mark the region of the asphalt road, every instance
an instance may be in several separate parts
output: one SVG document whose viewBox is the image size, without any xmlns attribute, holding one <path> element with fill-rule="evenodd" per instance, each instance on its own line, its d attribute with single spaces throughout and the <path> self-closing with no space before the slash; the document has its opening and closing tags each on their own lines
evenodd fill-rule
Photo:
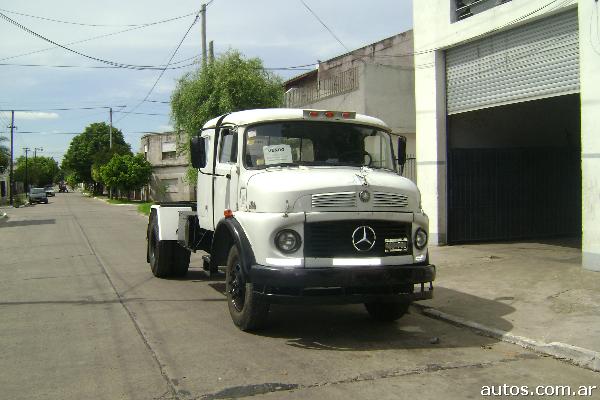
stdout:
<svg viewBox="0 0 600 400">
<path fill-rule="evenodd" d="M 145 258 L 146 219 L 129 206 L 114 206 L 70 192 L 50 199 L 50 204 L 10 210 L 10 220 L 0 223 L 0 399 L 218 399 L 229 398 L 278 399 L 320 399 L 479 398 L 483 385 L 572 385 L 599 385 L 598 374 L 423 316 L 414 311 L 392 326 L 371 322 L 362 306 L 300 307 L 272 307 L 269 328 L 258 334 L 242 333 L 232 324 L 228 313 L 221 280 L 208 280 L 200 268 L 201 258 L 193 254 L 191 270 L 183 280 L 161 280 L 153 277 Z"/>
</svg>

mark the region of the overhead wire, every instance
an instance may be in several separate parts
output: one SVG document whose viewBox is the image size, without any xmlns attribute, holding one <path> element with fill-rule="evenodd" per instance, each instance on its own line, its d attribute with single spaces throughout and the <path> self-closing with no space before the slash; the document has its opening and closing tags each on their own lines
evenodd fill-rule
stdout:
<svg viewBox="0 0 600 400">
<path fill-rule="evenodd" d="M 325 23 L 308 5 L 304 0 L 300 0 L 300 1 L 303 5 L 318 21 L 334 38 L 342 47 L 346 49 L 346 51 L 350 51 L 350 50 L 333 31 Z"/>
<path fill-rule="evenodd" d="M 181 19 L 189 16 L 195 13 L 189 13 L 180 16 L 159 21 L 140 26 L 118 31 L 105 34 L 99 35 L 84 39 L 71 42 L 64 44 L 67 46 L 87 42 L 94 40 L 116 35 L 140 29 L 147 27 L 169 22 Z M 16 55 L 2 58 L 0 58 L 0 61 L 5 61 L 11 59 L 17 58 L 40 53 L 59 48 L 56 46 L 49 47 Z"/>
<path fill-rule="evenodd" d="M 199 10 L 196 15 L 194 19 L 173 52 L 166 65 L 161 71 L 154 83 L 144 98 L 130 110 L 123 115 L 117 122 L 121 121 L 134 111 L 149 98 L 167 69 L 174 58 L 187 37 L 189 33 L 193 27 L 198 21 L 200 16 L 201 10 Z M 210 4 L 213 0 L 208 3 Z"/>
<path fill-rule="evenodd" d="M 147 26 L 151 24 L 157 23 L 157 21 L 149 23 L 135 24 L 95 24 L 78 22 L 62 20 L 46 17 L 29 14 L 0 8 L 0 10 L 8 13 L 42 20 L 59 23 L 72 25 L 92 27 L 140 27 Z M 194 14 L 196 12 L 191 12 L 184 16 L 189 16 Z M 165 21 L 164 19 L 160 21 Z"/>
<path fill-rule="evenodd" d="M 67 51 L 85 58 L 105 64 L 123 68 L 135 69 L 142 68 L 154 67 L 156 66 L 138 65 L 124 63 L 108 60 L 93 56 L 87 54 L 76 50 L 54 41 L 38 33 L 9 17 L 5 13 L 0 12 L 0 17 L 24 31 L 40 39 L 52 44 L 56 47 L 59 47 Z M 2 61 L 6 60 L 7 58 L 3 59 L 0 59 Z M 198 18 L 196 15 L 195 22 Z"/>
</svg>

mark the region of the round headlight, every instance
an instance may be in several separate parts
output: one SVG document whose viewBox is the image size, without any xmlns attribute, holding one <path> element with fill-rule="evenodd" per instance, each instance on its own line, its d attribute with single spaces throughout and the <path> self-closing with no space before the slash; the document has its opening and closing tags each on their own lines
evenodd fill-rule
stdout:
<svg viewBox="0 0 600 400">
<path fill-rule="evenodd" d="M 414 242 L 416 248 L 420 250 L 424 249 L 427 244 L 427 233 L 421 227 L 416 230 Z"/>
<path fill-rule="evenodd" d="M 275 244 L 278 249 L 284 253 L 291 253 L 296 251 L 300 248 L 301 242 L 300 237 L 298 233 L 292 230 L 287 229 L 281 231 L 276 234 L 275 239 Z"/>
</svg>

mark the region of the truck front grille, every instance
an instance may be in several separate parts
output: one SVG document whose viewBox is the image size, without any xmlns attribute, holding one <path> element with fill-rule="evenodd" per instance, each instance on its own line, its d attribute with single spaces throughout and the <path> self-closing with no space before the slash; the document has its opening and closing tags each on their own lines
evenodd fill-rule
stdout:
<svg viewBox="0 0 600 400">
<path fill-rule="evenodd" d="M 356 192 L 339 192 L 337 193 L 331 193 L 313 194 L 311 199 L 311 203 L 313 208 L 333 208 L 337 207 L 350 208 L 356 207 Z"/>
<path fill-rule="evenodd" d="M 408 203 L 408 198 L 406 195 L 393 193 L 378 192 L 374 192 L 373 199 L 373 207 L 407 207 Z"/>
<path fill-rule="evenodd" d="M 305 257 L 316 258 L 355 257 L 380 257 L 412 254 L 411 223 L 385 221 L 381 220 L 345 220 L 341 221 L 311 222 L 305 224 L 305 238 L 304 247 Z M 372 228 L 376 235 L 375 243 L 372 249 L 368 251 L 359 251 L 354 248 L 352 236 L 354 231 L 360 226 L 367 226 Z M 408 243 L 408 250 L 404 252 L 385 253 L 385 239 L 404 239 L 405 237 Z"/>
</svg>

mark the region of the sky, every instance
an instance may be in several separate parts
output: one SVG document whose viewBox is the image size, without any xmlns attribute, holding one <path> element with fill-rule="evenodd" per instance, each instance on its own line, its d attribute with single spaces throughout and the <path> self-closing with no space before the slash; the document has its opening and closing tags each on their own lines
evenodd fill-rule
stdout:
<svg viewBox="0 0 600 400">
<path fill-rule="evenodd" d="M 39 148 L 37 155 L 51 156 L 60 162 L 73 136 L 93 122 L 109 122 L 108 107 L 113 107 L 113 125 L 122 131 L 134 152 L 139 151 L 141 136 L 146 132 L 163 132 L 171 129 L 169 99 L 179 77 L 198 66 L 190 65 L 201 53 L 201 27 L 199 22 L 192 28 L 173 59 L 174 65 L 185 68 L 167 70 L 150 93 L 161 71 L 97 68 L 106 65 L 55 46 L 0 17 L 0 110 L 33 110 L 15 112 L 14 157 L 22 156 L 24 147 Z M 91 57 L 132 65 L 165 65 L 191 25 L 202 2 L 186 0 L 86 0 L 30 0 L 26 1 L 0 0 L 0 12 L 36 34 Z M 303 5 L 301 0 L 214 0 L 207 6 L 207 39 L 213 40 L 216 55 L 231 49 L 238 49 L 247 57 L 260 57 L 266 67 L 275 68 L 312 64 L 343 54 L 346 50 Z M 350 51 L 412 28 L 412 0 L 372 0 L 368 2 L 352 0 L 303 0 Z M 0 111 L 0 135 L 9 137 L 10 112 Z M 275 70 L 284 80 L 307 71 L 302 70 Z M 139 25 L 187 15 L 191 15 L 168 22 L 143 27 Z M 124 30 L 129 31 L 79 43 L 75 42 Z M 70 65 L 76 68 L 54 68 L 47 65 Z M 62 108 L 93 108 L 85 110 L 54 110 Z M 40 19 L 32 16 L 64 21 L 70 24 Z M 150 91 L 149 101 L 141 102 Z M 90 24 L 103 26 L 85 26 L 77 24 Z M 23 64 L 44 65 L 32 67 Z"/>
</svg>

